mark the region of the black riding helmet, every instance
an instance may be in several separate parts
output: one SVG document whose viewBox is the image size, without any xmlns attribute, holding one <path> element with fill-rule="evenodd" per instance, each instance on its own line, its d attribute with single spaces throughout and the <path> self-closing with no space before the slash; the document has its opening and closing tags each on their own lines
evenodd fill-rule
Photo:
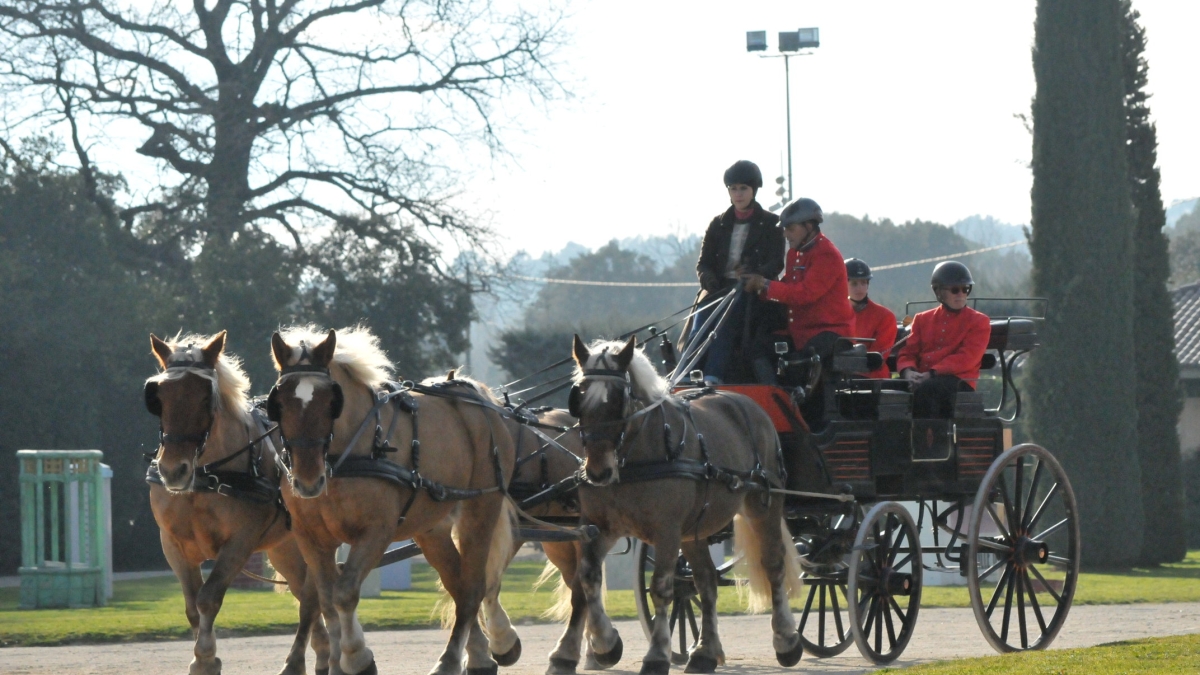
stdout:
<svg viewBox="0 0 1200 675">
<path fill-rule="evenodd" d="M 761 171 L 755 163 L 747 160 L 739 160 L 729 167 L 724 174 L 724 184 L 726 187 L 737 184 L 742 184 L 750 186 L 755 192 L 763 186 L 763 180 Z"/>
<path fill-rule="evenodd" d="M 780 226 L 785 227 L 794 223 L 802 223 L 814 220 L 818 225 L 824 220 L 821 208 L 814 200 L 807 198 L 801 198 L 793 201 L 783 208 L 780 214 Z"/>
<path fill-rule="evenodd" d="M 870 280 L 874 277 L 868 264 L 861 260 L 856 258 L 850 258 L 845 260 L 848 279 L 861 279 Z"/>
<path fill-rule="evenodd" d="M 946 286 L 960 285 L 969 287 L 975 285 L 970 270 L 962 263 L 955 261 L 946 261 L 938 264 L 934 269 L 931 278 L 931 286 L 935 289 Z"/>
</svg>

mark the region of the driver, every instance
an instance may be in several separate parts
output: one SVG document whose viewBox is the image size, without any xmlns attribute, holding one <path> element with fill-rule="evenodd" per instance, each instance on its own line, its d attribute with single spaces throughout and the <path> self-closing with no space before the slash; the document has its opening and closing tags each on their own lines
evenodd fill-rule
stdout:
<svg viewBox="0 0 1200 675">
<path fill-rule="evenodd" d="M 741 273 L 751 273 L 768 278 L 776 278 L 783 266 L 784 239 L 778 224 L 779 218 L 763 208 L 756 200 L 757 191 L 764 184 L 759 166 L 748 160 L 738 160 L 725 171 L 723 178 L 731 205 L 711 221 L 704 236 L 696 269 L 702 290 L 696 301 L 697 306 L 709 301 L 713 296 L 735 286 Z M 759 298 L 739 292 L 723 323 L 699 366 L 705 373 L 708 384 L 719 384 L 736 373 L 737 369 L 731 361 L 737 344 L 757 321 L 761 308 Z M 698 334 L 713 310 L 709 308 L 698 313 L 693 320 L 689 343 L 706 336 Z"/>
<path fill-rule="evenodd" d="M 913 320 L 910 336 L 898 355 L 897 368 L 902 377 L 913 384 L 913 418 L 953 418 L 956 395 L 958 391 L 974 391 L 983 357 L 991 336 L 990 321 L 986 315 L 966 306 L 974 282 L 969 269 L 958 261 L 946 261 L 936 265 L 931 278 L 931 286 L 940 305 L 934 309 L 918 313 Z"/>
</svg>

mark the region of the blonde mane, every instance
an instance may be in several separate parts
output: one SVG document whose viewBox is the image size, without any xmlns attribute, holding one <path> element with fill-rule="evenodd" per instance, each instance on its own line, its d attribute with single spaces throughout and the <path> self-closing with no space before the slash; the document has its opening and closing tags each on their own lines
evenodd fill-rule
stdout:
<svg viewBox="0 0 1200 675">
<path fill-rule="evenodd" d="M 494 395 L 487 385 L 471 377 L 459 374 L 458 370 L 450 370 L 446 377 L 440 377 L 436 376 L 427 378 L 420 383 L 423 385 L 429 386 L 452 381 L 461 386 L 471 389 L 475 391 L 486 400 L 498 406 L 503 406 L 502 401 Z"/>
<path fill-rule="evenodd" d="M 652 403 L 667 396 L 670 390 L 668 382 L 658 375 L 651 361 L 640 348 L 635 348 L 627 371 L 629 375 L 634 397 L 645 403 Z M 626 343 L 621 341 L 610 341 L 596 340 L 587 347 L 590 354 L 587 364 L 582 368 L 576 363 L 573 382 L 578 383 L 584 378 L 583 369 L 616 369 L 615 357 L 624 347 Z M 607 388 L 589 388 L 588 397 L 598 396 L 606 397 Z M 584 404 L 593 402 L 585 399 Z"/>
<path fill-rule="evenodd" d="M 350 378 L 373 389 L 377 388 L 391 378 L 394 366 L 380 346 L 378 338 L 365 326 L 358 325 L 336 330 L 336 345 L 331 365 L 340 366 Z M 294 365 L 302 355 L 301 343 L 310 350 L 325 340 L 328 332 L 311 325 L 293 326 L 280 329 L 280 335 L 293 350 L 291 361 L 281 366 Z"/>
<path fill-rule="evenodd" d="M 250 388 L 250 381 L 243 368 L 241 358 L 225 350 L 219 357 L 213 370 L 202 368 L 174 368 L 163 371 L 147 380 L 147 382 L 160 382 L 179 379 L 190 373 L 207 379 L 212 383 L 217 408 L 244 421 L 248 421 L 249 410 L 247 395 Z M 181 332 L 175 336 L 165 341 L 171 349 L 171 358 L 167 361 L 189 361 L 202 362 L 203 358 L 201 348 L 212 340 L 216 335 L 185 334 Z"/>
</svg>

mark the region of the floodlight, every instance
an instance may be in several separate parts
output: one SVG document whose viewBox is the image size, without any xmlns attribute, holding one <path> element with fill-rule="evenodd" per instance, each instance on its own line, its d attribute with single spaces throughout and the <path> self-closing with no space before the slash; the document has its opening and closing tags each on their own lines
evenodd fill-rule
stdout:
<svg viewBox="0 0 1200 675">
<path fill-rule="evenodd" d="M 794 31 L 788 32 L 778 32 L 778 48 L 780 52 L 794 52 L 800 49 L 800 41 L 798 32 Z"/>
<path fill-rule="evenodd" d="M 820 46 L 819 35 L 819 28 L 814 27 L 808 28 L 801 28 L 796 31 L 798 42 L 798 49 L 816 48 Z"/>
<path fill-rule="evenodd" d="M 746 34 L 746 47 L 748 52 L 761 51 L 767 50 L 767 44 L 766 31 L 748 31 Z"/>
</svg>

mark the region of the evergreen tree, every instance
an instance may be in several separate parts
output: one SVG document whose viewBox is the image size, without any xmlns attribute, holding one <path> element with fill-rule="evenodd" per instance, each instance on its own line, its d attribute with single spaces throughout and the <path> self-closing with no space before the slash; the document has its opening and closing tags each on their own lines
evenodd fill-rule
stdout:
<svg viewBox="0 0 1200 675">
<path fill-rule="evenodd" d="M 1163 232 L 1166 219 L 1160 191 L 1160 174 L 1156 164 L 1156 126 L 1151 122 L 1147 95 L 1148 65 L 1143 55 L 1146 42 L 1145 30 L 1138 22 L 1140 14 L 1132 8 L 1131 0 L 1121 0 L 1124 17 L 1123 48 L 1127 151 L 1130 187 L 1137 220 L 1134 237 L 1134 320 L 1135 364 L 1137 369 L 1138 453 L 1141 472 L 1142 504 L 1146 520 L 1141 560 L 1145 565 L 1180 560 L 1186 555 L 1186 540 L 1178 420 L 1182 407 L 1178 365 L 1174 353 L 1173 305 L 1166 286 L 1170 271 L 1167 239 Z"/>
<path fill-rule="evenodd" d="M 1133 216 L 1124 143 L 1125 116 L 1121 50 L 1122 17 L 1120 0 L 1038 0 L 1033 61 L 1037 90 L 1032 109 L 1034 126 L 1031 251 L 1035 292 L 1050 299 L 1042 348 L 1032 355 L 1031 428 L 1034 440 L 1044 445 L 1061 460 L 1077 495 L 1085 564 L 1091 566 L 1130 565 L 1140 558 L 1144 522 L 1138 459 L 1133 326 Z"/>
</svg>

